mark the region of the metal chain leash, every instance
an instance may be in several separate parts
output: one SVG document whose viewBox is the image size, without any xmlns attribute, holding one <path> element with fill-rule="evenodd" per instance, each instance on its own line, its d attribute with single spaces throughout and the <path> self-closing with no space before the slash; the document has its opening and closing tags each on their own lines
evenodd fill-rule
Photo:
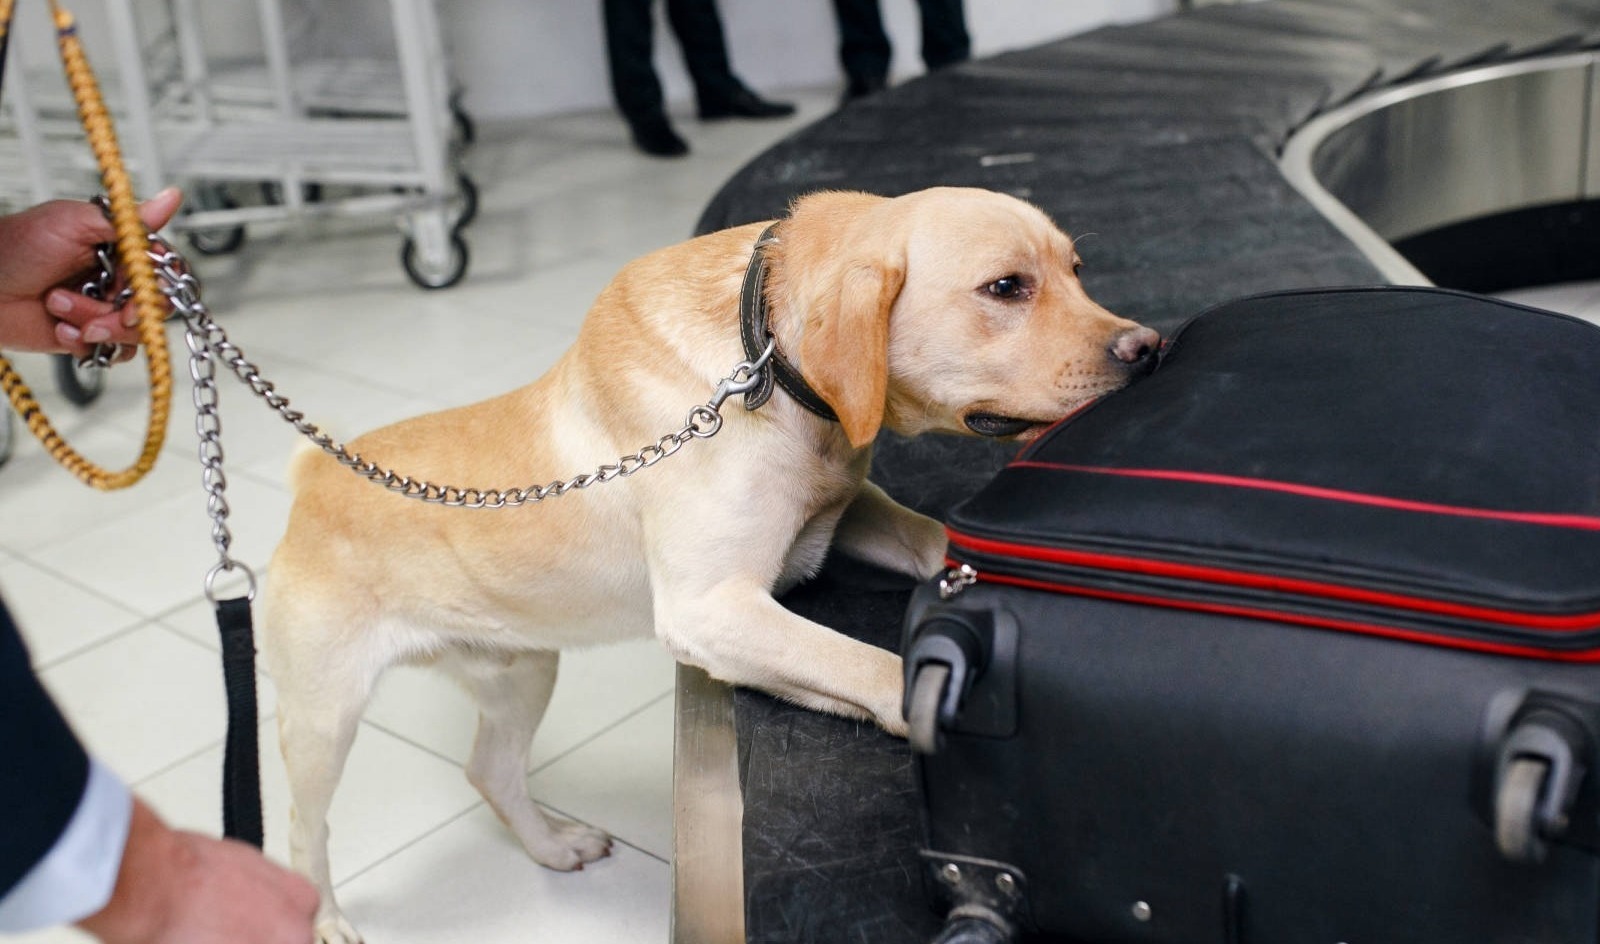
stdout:
<svg viewBox="0 0 1600 944">
<path fill-rule="evenodd" d="M 218 562 L 206 575 L 206 595 L 215 603 L 215 581 L 223 574 L 241 570 L 248 582 L 248 596 L 253 598 L 256 589 L 253 571 L 229 555 L 232 540 L 228 517 L 216 374 L 218 360 L 300 434 L 356 474 L 403 497 L 450 507 L 493 509 L 518 507 L 629 476 L 674 454 L 691 440 L 711 438 L 723 427 L 722 406 L 727 399 L 752 389 L 776 347 L 772 340 L 757 358 L 740 362 L 718 384 L 708 402 L 690 408 L 684 426 L 631 454 L 591 471 L 545 484 L 503 489 L 440 485 L 388 470 L 336 441 L 291 406 L 289 402 L 215 323 L 200 296 L 200 284 L 184 257 L 159 237 L 151 233 L 147 252 L 162 290 L 175 313 L 184 320 L 200 454 Z M 107 250 L 98 254 L 102 272 L 92 285 L 101 296 L 114 279 L 114 259 Z M 129 294 L 124 291 L 115 301 L 119 305 Z M 97 360 L 108 361 L 108 356 L 97 352 Z"/>
<path fill-rule="evenodd" d="M 100 301 L 107 300 L 115 281 L 114 244 L 104 243 L 96 246 L 96 257 L 100 268 L 95 277 L 80 288 L 80 293 L 89 298 Z M 89 356 L 80 360 L 77 366 L 81 368 L 106 369 L 112 366 L 113 360 L 118 351 L 118 344 L 96 344 Z M 92 201 L 109 217 L 110 209 L 109 201 L 104 196 L 95 196 Z M 131 287 L 123 290 L 115 300 L 114 307 L 120 308 L 132 295 Z"/>
</svg>

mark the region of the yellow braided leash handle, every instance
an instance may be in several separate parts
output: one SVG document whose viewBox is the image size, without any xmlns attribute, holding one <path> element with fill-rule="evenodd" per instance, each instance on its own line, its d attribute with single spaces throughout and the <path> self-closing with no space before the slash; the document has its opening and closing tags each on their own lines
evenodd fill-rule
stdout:
<svg viewBox="0 0 1600 944">
<path fill-rule="evenodd" d="M 0 385 L 13 407 L 52 457 L 82 482 L 108 492 L 134 485 L 151 470 L 163 445 L 170 412 L 171 390 L 170 358 L 163 325 L 169 310 L 147 252 L 149 234 L 141 219 L 131 183 L 124 166 L 115 133 L 96 80 L 84 54 L 72 15 L 51 0 L 62 62 L 84 129 L 99 166 L 116 236 L 117 255 L 133 293 L 130 300 L 139 315 L 139 335 L 147 363 L 150 388 L 149 422 L 141 454 L 128 468 L 113 472 L 90 462 L 73 449 L 55 429 L 10 361 L 0 354 Z M 7 14 L 13 0 L 0 0 L 0 14 Z"/>
</svg>

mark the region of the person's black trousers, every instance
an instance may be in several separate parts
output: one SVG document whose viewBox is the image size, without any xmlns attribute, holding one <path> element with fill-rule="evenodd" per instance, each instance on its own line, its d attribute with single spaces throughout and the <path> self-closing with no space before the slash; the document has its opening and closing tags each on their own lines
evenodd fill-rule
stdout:
<svg viewBox="0 0 1600 944">
<path fill-rule="evenodd" d="M 604 0 L 603 11 L 613 93 L 619 110 L 630 123 L 664 111 L 663 91 L 653 65 L 653 0 Z M 728 100 L 741 88 L 731 69 L 719 13 L 714 0 L 666 0 L 668 18 L 679 44 L 701 105 Z"/>
<path fill-rule="evenodd" d="M 884 29 L 879 0 L 833 0 L 839 27 L 841 63 L 853 86 L 882 87 L 887 81 L 892 52 L 890 41 Z M 965 23 L 962 0 L 918 0 L 922 37 L 921 56 L 926 68 L 933 70 L 965 60 L 970 57 L 970 39 Z"/>
</svg>

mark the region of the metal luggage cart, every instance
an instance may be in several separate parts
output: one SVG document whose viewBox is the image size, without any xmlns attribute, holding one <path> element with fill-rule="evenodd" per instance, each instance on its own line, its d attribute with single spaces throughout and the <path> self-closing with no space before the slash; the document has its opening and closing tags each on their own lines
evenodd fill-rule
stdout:
<svg viewBox="0 0 1600 944">
<path fill-rule="evenodd" d="M 313 47 L 313 35 L 327 27 L 321 15 L 327 7 L 312 0 L 269 0 L 260 8 L 263 32 L 281 35 L 275 46 L 287 52 L 280 58 L 259 61 L 209 63 L 209 97 L 220 108 L 280 109 L 289 101 L 307 116 L 345 118 L 406 116 L 408 109 L 398 62 L 392 59 L 333 57 L 311 50 L 301 54 L 300 47 Z M 447 75 L 446 97 L 453 126 L 453 142 L 458 145 L 471 144 L 476 134 L 473 122 L 461 103 L 462 89 Z M 179 22 L 193 24 L 192 17 Z"/>
<path fill-rule="evenodd" d="M 281 0 L 256 0 L 268 81 L 264 87 L 211 76 L 199 23 L 198 0 L 148 0 L 105 0 L 105 17 L 95 38 L 113 51 L 110 61 L 100 69 L 116 99 L 117 120 L 129 166 L 144 193 L 177 182 L 190 194 L 187 212 L 172 224 L 201 252 L 226 252 L 239 247 L 248 225 L 331 216 L 393 216 L 402 232 L 401 263 L 409 277 L 422 288 L 447 288 L 465 276 L 469 257 L 462 231 L 476 213 L 477 188 L 458 168 L 452 133 L 465 117 L 452 93 L 434 0 L 386 0 L 394 31 L 394 62 L 315 63 L 303 77 L 291 59 Z M 83 165 L 88 159 L 80 139 L 59 157 L 48 135 L 36 136 L 21 148 L 42 169 L 64 161 Z M 366 73 L 366 87 L 346 87 L 343 98 L 335 94 L 338 82 Z M 150 55 L 151 23 L 164 19 L 158 30 L 163 56 Z M 35 107 L 45 126 L 59 119 L 52 107 Z M 386 96 L 373 93 L 380 83 L 388 87 Z"/>
</svg>

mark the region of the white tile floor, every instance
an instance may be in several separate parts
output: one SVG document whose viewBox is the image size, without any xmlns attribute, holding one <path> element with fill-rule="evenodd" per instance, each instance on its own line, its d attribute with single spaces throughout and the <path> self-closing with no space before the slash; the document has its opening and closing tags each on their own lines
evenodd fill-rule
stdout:
<svg viewBox="0 0 1600 944">
<path fill-rule="evenodd" d="M 398 264 L 399 237 L 390 220 L 332 221 L 253 233 L 234 256 L 193 259 L 205 282 L 207 304 L 238 345 L 308 414 L 342 439 L 390 420 L 507 390 L 533 379 L 569 344 L 591 299 L 625 261 L 687 236 L 711 195 L 745 160 L 833 106 L 834 90 L 797 93 L 801 115 L 780 122 L 677 123 L 695 150 L 686 160 L 660 161 L 633 152 L 621 123 L 608 111 L 506 125 L 483 124 L 463 163 L 483 191 L 480 216 L 467 230 L 473 260 L 467 281 L 449 290 L 427 293 L 410 285 Z M 614 833 L 615 856 L 574 875 L 551 872 L 531 863 L 464 779 L 462 770 L 477 714 L 455 686 L 415 669 L 387 677 L 366 718 L 330 817 L 334 869 L 344 910 L 373 944 L 661 942 L 668 936 L 673 662 L 654 642 L 577 653 L 563 659 L 561 682 L 534 746 L 531 781 L 535 796 L 554 809 Z M 60 472 L 28 438 L 0 471 L 0 589 L 22 625 L 42 676 L 87 743 L 171 821 L 199 830 L 220 831 L 219 787 L 224 711 L 211 611 L 201 596 L 201 578 L 213 559 L 188 406 L 179 406 L 157 472 L 130 492 L 93 494 Z M 281 532 L 289 503 L 281 472 L 295 444 L 293 433 L 236 384 L 225 381 L 223 420 L 236 556 L 262 566 Z M 89 454 L 119 468 L 134 456 L 143 430 L 142 370 L 119 367 L 102 399 L 82 411 L 63 404 L 42 359 L 23 357 L 20 365 L 66 433 Z M 286 859 L 286 784 L 276 749 L 271 682 L 263 679 L 261 737 L 268 854 Z M 76 932 L 56 930 L 18 938 L 26 944 L 78 940 Z"/>
</svg>

